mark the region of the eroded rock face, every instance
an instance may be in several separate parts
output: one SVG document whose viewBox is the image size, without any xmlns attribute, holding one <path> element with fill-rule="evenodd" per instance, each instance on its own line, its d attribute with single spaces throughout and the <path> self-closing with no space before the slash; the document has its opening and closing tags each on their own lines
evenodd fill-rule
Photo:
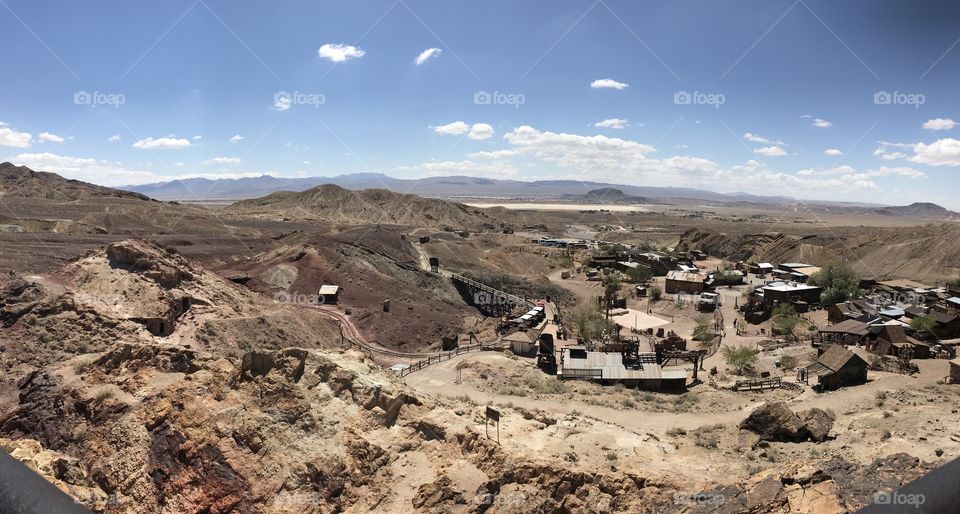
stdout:
<svg viewBox="0 0 960 514">
<path fill-rule="evenodd" d="M 110 244 L 107 248 L 107 257 L 113 265 L 126 268 L 139 273 L 168 289 L 178 287 L 184 280 L 191 280 L 193 276 L 186 261 L 181 258 L 177 258 L 175 263 L 171 263 L 171 255 L 161 255 L 156 248 L 142 241 L 127 240 Z"/>
</svg>

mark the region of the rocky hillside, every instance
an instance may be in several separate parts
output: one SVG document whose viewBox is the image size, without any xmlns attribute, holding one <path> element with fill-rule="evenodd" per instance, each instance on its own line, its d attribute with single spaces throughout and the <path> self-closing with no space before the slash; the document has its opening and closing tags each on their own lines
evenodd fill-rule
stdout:
<svg viewBox="0 0 960 514">
<path fill-rule="evenodd" d="M 449 227 L 456 230 L 494 230 L 515 225 L 518 215 L 505 209 L 480 209 L 453 202 L 391 192 L 383 189 L 370 189 L 354 191 L 328 184 L 300 192 L 277 192 L 264 197 L 237 202 L 225 209 L 225 213 L 269 219 L 313 220 L 346 225 L 391 224 L 427 227 Z"/>
<path fill-rule="evenodd" d="M 66 179 L 57 174 L 39 171 L 34 171 L 24 166 L 17 166 L 9 162 L 0 163 L 0 197 L 37 198 L 53 200 L 76 200 L 96 198 L 125 198 L 149 201 L 148 197 L 139 193 L 128 192 L 87 183 L 81 181 Z"/>
<path fill-rule="evenodd" d="M 690 229 L 682 234 L 678 247 L 682 250 L 698 249 L 733 261 L 772 262 L 804 262 L 819 266 L 843 260 L 862 276 L 876 278 L 906 278 L 934 284 L 941 284 L 948 279 L 960 276 L 960 226 L 954 224 L 930 225 L 906 228 L 838 228 L 824 231 L 823 235 L 787 235 L 780 233 L 733 235 L 702 229 Z"/>
</svg>

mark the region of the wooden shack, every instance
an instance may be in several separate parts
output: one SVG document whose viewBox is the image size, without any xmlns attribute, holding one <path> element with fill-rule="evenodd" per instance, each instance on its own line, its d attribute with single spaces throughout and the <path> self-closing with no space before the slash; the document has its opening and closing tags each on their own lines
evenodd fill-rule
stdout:
<svg viewBox="0 0 960 514">
<path fill-rule="evenodd" d="M 817 377 L 817 381 L 820 385 L 822 390 L 833 390 L 846 386 L 866 383 L 868 364 L 863 358 L 839 344 L 834 344 L 829 347 L 818 357 L 817 361 L 806 368 L 808 377 Z"/>
</svg>

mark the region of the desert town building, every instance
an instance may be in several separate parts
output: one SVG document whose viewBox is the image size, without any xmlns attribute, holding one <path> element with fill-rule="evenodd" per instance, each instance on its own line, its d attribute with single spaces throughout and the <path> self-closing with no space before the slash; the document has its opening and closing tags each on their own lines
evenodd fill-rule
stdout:
<svg viewBox="0 0 960 514">
<path fill-rule="evenodd" d="M 868 363 L 862 358 L 838 343 L 828 347 L 818 358 L 816 362 L 806 367 L 806 375 L 808 380 L 815 377 L 822 390 L 833 390 L 846 386 L 866 383 Z"/>
</svg>

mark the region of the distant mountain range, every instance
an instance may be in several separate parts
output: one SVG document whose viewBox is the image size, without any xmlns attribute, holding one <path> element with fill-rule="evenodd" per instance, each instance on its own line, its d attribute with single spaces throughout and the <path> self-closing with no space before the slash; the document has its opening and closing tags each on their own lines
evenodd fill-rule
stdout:
<svg viewBox="0 0 960 514">
<path fill-rule="evenodd" d="M 333 184 L 350 190 L 385 189 L 395 192 L 456 199 L 562 199 L 566 196 L 584 196 L 595 190 L 614 189 L 622 196 L 646 198 L 650 201 L 683 199 L 725 203 L 746 202 L 769 204 L 794 203 L 794 199 L 783 196 L 761 196 L 744 193 L 725 194 L 691 188 L 633 186 L 573 180 L 519 181 L 460 176 L 433 177 L 418 179 L 399 179 L 376 173 L 357 173 L 330 177 L 280 178 L 269 176 L 235 179 L 187 179 L 143 185 L 121 187 L 126 190 L 141 193 L 159 200 L 239 200 L 259 197 L 280 191 L 303 191 L 325 184 Z"/>
</svg>

